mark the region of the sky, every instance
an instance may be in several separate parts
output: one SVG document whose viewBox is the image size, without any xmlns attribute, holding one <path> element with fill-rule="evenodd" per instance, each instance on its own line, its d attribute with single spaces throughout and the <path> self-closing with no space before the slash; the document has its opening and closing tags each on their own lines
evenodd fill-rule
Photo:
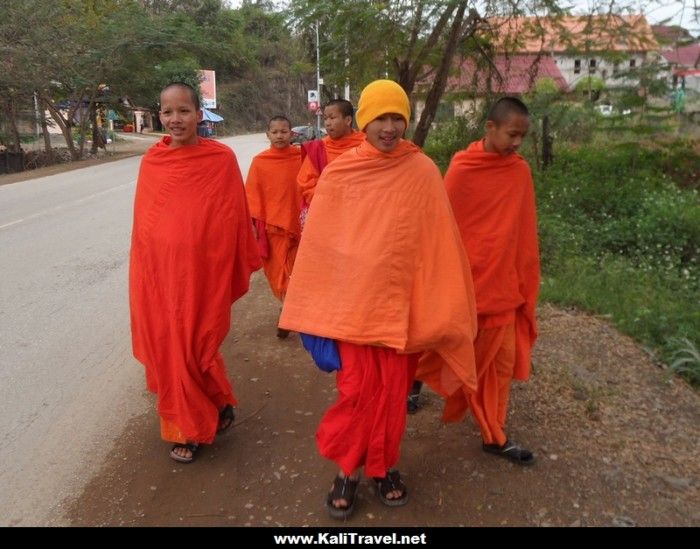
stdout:
<svg viewBox="0 0 700 549">
<path fill-rule="evenodd" d="M 676 24 L 685 27 L 695 36 L 700 36 L 700 14 L 696 11 L 700 4 L 700 0 L 617 0 L 618 4 L 634 6 L 637 12 L 643 12 L 651 24 L 657 24 L 668 18 L 672 19 L 666 24 Z M 592 6 L 607 6 L 611 2 L 600 0 L 562 0 L 561 4 L 571 6 L 573 13 L 584 13 L 589 11 Z M 228 4 L 233 7 L 241 5 L 241 0 L 227 0 Z M 288 4 L 290 0 L 274 2 L 279 5 Z"/>
<path fill-rule="evenodd" d="M 644 13 L 648 21 L 652 24 L 658 24 L 667 19 L 671 19 L 667 24 L 676 24 L 688 29 L 697 37 L 700 32 L 700 15 L 696 11 L 700 3 L 696 0 L 629 0 L 629 5 L 636 7 L 638 12 Z M 593 6 L 606 5 L 600 0 L 564 0 L 573 8 L 573 12 L 585 13 Z"/>
</svg>

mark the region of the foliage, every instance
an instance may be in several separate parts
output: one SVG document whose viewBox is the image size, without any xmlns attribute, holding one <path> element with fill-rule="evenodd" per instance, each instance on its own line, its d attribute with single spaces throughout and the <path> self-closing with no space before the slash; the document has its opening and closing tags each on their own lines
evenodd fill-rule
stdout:
<svg viewBox="0 0 700 549">
<path fill-rule="evenodd" d="M 680 189 L 663 171 L 663 155 L 656 149 L 644 149 L 636 143 L 603 148 L 589 146 L 563 151 L 552 169 L 538 175 L 537 191 L 541 249 L 544 276 L 542 289 L 544 298 L 562 304 L 578 306 L 594 312 L 612 315 L 613 321 L 623 330 L 658 351 L 664 360 L 672 361 L 675 337 L 696 338 L 700 331 L 700 310 L 687 304 L 700 302 L 700 211 L 697 191 Z"/>
<path fill-rule="evenodd" d="M 585 96 L 592 92 L 598 92 L 602 91 L 605 87 L 604 81 L 600 77 L 588 75 L 579 79 L 576 83 L 575 88 L 576 92 Z"/>
<path fill-rule="evenodd" d="M 695 343 L 687 338 L 681 338 L 673 341 L 676 346 L 676 350 L 673 354 L 671 363 L 669 365 L 669 371 L 686 377 L 696 386 L 700 386 L 700 351 Z"/>
<path fill-rule="evenodd" d="M 431 157 L 444 174 L 453 155 L 457 151 L 465 148 L 472 142 L 482 138 L 487 109 L 483 110 L 477 118 L 456 117 L 451 121 L 441 125 L 438 131 L 431 132 L 426 142 L 424 149 L 425 153 Z"/>
</svg>

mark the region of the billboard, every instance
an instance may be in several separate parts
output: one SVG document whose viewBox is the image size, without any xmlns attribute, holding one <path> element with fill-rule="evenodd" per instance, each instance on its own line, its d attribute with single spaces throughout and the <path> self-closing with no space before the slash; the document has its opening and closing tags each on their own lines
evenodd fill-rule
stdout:
<svg viewBox="0 0 700 549">
<path fill-rule="evenodd" d="M 200 87 L 202 98 L 202 107 L 209 109 L 213 109 L 217 108 L 216 93 L 216 86 L 215 71 L 211 70 L 199 70 L 200 80 Z"/>
</svg>

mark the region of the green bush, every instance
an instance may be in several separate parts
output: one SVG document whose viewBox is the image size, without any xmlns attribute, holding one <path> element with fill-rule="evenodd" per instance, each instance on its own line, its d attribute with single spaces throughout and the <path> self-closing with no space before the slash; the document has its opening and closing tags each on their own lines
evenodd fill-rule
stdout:
<svg viewBox="0 0 700 549">
<path fill-rule="evenodd" d="M 646 149 L 635 143 L 603 148 L 590 146 L 561 151 L 552 168 L 536 175 L 543 277 L 542 295 L 544 299 L 557 303 L 577 306 L 589 311 L 610 315 L 619 328 L 658 352 L 660 357 L 669 363 L 674 359 L 677 338 L 697 339 L 700 329 L 700 236 L 700 210 L 697 190 L 680 189 L 664 172 L 664 163 L 669 156 L 686 154 L 681 145 L 673 144 L 665 148 Z"/>
<path fill-rule="evenodd" d="M 432 158 L 444 174 L 454 153 L 465 148 L 472 142 L 482 138 L 484 131 L 483 129 L 486 116 L 484 112 L 478 120 L 471 119 L 471 121 L 464 117 L 456 117 L 452 121 L 442 124 L 437 131 L 432 131 L 429 135 L 424 147 L 425 153 Z"/>
</svg>

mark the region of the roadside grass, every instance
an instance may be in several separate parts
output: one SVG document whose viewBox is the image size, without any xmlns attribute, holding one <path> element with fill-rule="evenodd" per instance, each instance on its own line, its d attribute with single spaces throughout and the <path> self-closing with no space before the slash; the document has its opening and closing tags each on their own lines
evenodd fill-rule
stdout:
<svg viewBox="0 0 700 549">
<path fill-rule="evenodd" d="M 646 148 L 636 142 L 606 147 L 586 146 L 567 149 L 561 152 L 551 169 L 536 174 L 540 236 L 543 268 L 542 299 L 556 304 L 572 306 L 609 317 L 618 328 L 638 340 L 670 367 L 678 361 L 679 341 L 696 350 L 700 329 L 700 208 L 698 192 L 687 185 L 687 172 L 683 171 L 682 180 L 676 182 L 667 172 L 669 154 L 678 154 L 678 143 L 670 144 L 671 153 L 658 147 Z M 700 384 L 700 361 L 697 354 L 690 353 L 683 362 L 672 368 L 696 385 Z M 698 170 L 697 157 L 689 170 Z"/>
</svg>

